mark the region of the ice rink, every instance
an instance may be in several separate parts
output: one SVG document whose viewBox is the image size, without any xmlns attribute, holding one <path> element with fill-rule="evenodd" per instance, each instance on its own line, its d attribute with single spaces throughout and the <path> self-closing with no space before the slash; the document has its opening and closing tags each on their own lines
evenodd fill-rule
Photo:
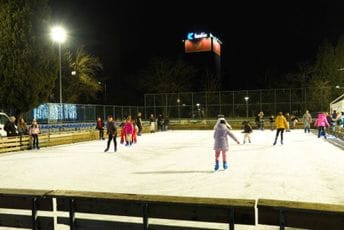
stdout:
<svg viewBox="0 0 344 230">
<path fill-rule="evenodd" d="M 0 188 L 7 188 L 52 189 L 151 194 L 231 198 L 241 198 L 254 199 L 263 198 L 339 204 L 344 204 L 344 151 L 312 133 L 304 134 L 302 130 L 294 130 L 284 134 L 284 146 L 279 143 L 273 147 L 275 131 L 266 130 L 264 131 L 254 130 L 251 136 L 252 144 L 242 144 L 243 134 L 239 131 L 233 131 L 234 135 L 241 141 L 240 146 L 230 139 L 230 150 L 228 154 L 229 170 L 214 172 L 213 131 L 170 131 L 144 135 L 138 138 L 138 143 L 130 147 L 126 147 L 118 143 L 118 151 L 114 153 L 112 144 L 110 152 L 104 152 L 106 141 L 94 141 L 33 150 L 0 154 Z"/>
</svg>

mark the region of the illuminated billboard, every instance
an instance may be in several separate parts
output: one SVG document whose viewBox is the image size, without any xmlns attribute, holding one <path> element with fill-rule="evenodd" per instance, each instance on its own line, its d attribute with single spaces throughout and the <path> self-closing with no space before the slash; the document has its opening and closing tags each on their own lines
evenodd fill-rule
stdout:
<svg viewBox="0 0 344 230">
<path fill-rule="evenodd" d="M 200 52 L 207 52 L 212 51 L 216 54 L 220 56 L 221 56 L 221 46 L 222 42 L 216 37 L 214 36 L 210 33 L 202 32 L 198 33 L 194 32 L 190 32 L 187 34 L 187 38 L 185 41 L 185 52 L 187 53 Z"/>
<path fill-rule="evenodd" d="M 200 38 L 202 39 L 190 40 L 186 40 L 185 43 L 185 52 L 187 53 L 196 52 L 200 52 L 211 51 L 211 38 Z"/>
<path fill-rule="evenodd" d="M 221 56 L 221 46 L 217 39 L 212 39 L 213 44 L 212 42 L 213 48 L 213 52 L 220 56 Z"/>
</svg>

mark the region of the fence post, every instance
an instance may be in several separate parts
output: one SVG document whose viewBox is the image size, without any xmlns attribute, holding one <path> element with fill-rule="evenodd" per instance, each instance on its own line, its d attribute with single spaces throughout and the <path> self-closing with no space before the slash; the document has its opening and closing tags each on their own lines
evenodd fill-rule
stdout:
<svg viewBox="0 0 344 230">
<path fill-rule="evenodd" d="M 291 88 L 289 88 L 289 100 L 290 98 L 289 103 L 289 112 L 291 116 L 292 105 L 291 107 L 292 101 L 291 92 Z"/>
<path fill-rule="evenodd" d="M 280 210 L 279 215 L 280 229 L 280 230 L 284 230 L 285 228 L 285 221 L 284 217 L 283 210 Z"/>
<path fill-rule="evenodd" d="M 32 199 L 32 230 L 36 230 L 38 229 L 37 220 L 38 216 L 37 218 L 37 199 L 38 198 L 34 197 Z"/>
<path fill-rule="evenodd" d="M 209 113 L 207 112 L 208 110 L 207 95 L 207 91 L 205 91 L 205 111 L 203 119 L 204 119 L 208 118 L 207 114 Z"/>
<path fill-rule="evenodd" d="M 276 93 L 276 89 L 274 89 L 274 113 L 276 116 L 277 112 L 277 102 Z"/>
<path fill-rule="evenodd" d="M 234 218 L 234 208 L 231 208 L 229 211 L 229 230 L 234 230 L 235 223 L 233 222 L 235 221 Z"/>
<path fill-rule="evenodd" d="M 192 111 L 192 116 L 190 117 L 194 118 L 194 107 L 193 109 L 194 104 L 193 91 L 191 94 L 191 99 L 192 103 L 191 107 Z"/>
<path fill-rule="evenodd" d="M 168 114 L 167 113 L 167 103 L 168 105 L 167 92 L 165 95 L 165 116 L 164 114 L 165 118 Z"/>
<path fill-rule="evenodd" d="M 154 109 L 154 117 L 156 117 L 156 105 L 155 94 L 153 95 Z"/>
<path fill-rule="evenodd" d="M 235 98 L 234 100 L 235 96 L 234 91 L 232 91 L 232 116 L 234 116 L 235 104 L 234 105 L 235 102 Z"/>
<path fill-rule="evenodd" d="M 70 198 L 69 201 L 69 209 L 70 207 L 69 214 L 69 218 L 70 230 L 75 230 L 75 209 L 74 204 L 75 206 L 75 200 L 72 198 Z"/>
<path fill-rule="evenodd" d="M 262 90 L 261 89 L 259 90 L 260 96 L 260 111 L 264 111 L 262 109 Z"/>
<path fill-rule="evenodd" d="M 144 203 L 143 206 L 143 228 L 144 230 L 148 230 L 149 225 L 148 220 L 148 203 Z"/>
</svg>

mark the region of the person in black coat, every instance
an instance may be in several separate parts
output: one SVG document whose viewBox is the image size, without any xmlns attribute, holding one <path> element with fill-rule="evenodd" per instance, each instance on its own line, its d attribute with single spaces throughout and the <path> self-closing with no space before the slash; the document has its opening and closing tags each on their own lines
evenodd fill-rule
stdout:
<svg viewBox="0 0 344 230">
<path fill-rule="evenodd" d="M 138 128 L 138 134 L 136 135 L 141 136 L 142 128 L 142 120 L 141 116 L 142 116 L 141 112 L 139 112 L 136 119 L 136 124 Z"/>
<path fill-rule="evenodd" d="M 9 121 L 5 124 L 4 129 L 7 133 L 7 135 L 8 137 L 15 136 L 18 134 L 16 124 L 15 126 L 15 122 L 16 118 L 13 116 L 11 116 Z"/>
<path fill-rule="evenodd" d="M 106 126 L 108 137 L 107 148 L 103 151 L 106 152 L 108 151 L 112 140 L 114 141 L 114 150 L 116 153 L 117 149 L 117 139 L 116 141 L 117 133 L 117 128 L 113 119 L 113 116 L 109 114 L 108 119 Z"/>
</svg>

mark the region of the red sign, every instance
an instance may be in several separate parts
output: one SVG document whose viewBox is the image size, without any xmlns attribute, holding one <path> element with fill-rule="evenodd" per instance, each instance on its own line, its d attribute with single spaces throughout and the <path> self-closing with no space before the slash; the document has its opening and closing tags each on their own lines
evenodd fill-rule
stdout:
<svg viewBox="0 0 344 230">
<path fill-rule="evenodd" d="M 211 38 L 201 38 L 203 39 L 187 40 L 185 42 L 185 51 L 186 53 L 195 52 L 200 52 L 211 51 Z"/>
<path fill-rule="evenodd" d="M 221 45 L 219 44 L 215 38 L 213 38 L 213 50 L 217 55 L 221 56 Z"/>
</svg>

